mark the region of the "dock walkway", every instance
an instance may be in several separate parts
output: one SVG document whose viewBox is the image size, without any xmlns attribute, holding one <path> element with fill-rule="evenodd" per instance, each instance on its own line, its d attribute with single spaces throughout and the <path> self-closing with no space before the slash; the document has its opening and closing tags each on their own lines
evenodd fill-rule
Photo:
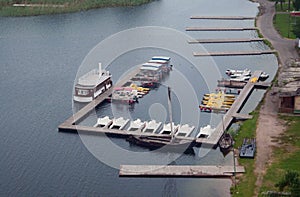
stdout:
<svg viewBox="0 0 300 197">
<path fill-rule="evenodd" d="M 228 129 L 232 122 L 233 122 L 234 118 L 238 116 L 238 114 L 249 97 L 255 87 L 256 83 L 251 83 L 251 79 L 255 77 L 258 78 L 262 72 L 263 71 L 255 71 L 253 75 L 249 81 L 244 87 L 241 91 L 239 95 L 231 107 L 224 116 L 223 119 L 218 125 L 215 130 L 209 138 L 203 138 L 205 139 L 200 138 L 196 139 L 197 144 L 198 143 L 211 144 L 216 145 L 223 134 L 224 133 L 224 129 Z"/>
<path fill-rule="evenodd" d="M 255 17 L 239 16 L 191 16 L 190 19 L 204 19 L 219 20 L 254 20 L 255 18 Z"/>
<path fill-rule="evenodd" d="M 235 170 L 233 166 L 200 166 L 182 165 L 178 166 L 174 165 L 121 165 L 120 167 L 119 176 L 126 176 L 126 177 L 130 176 L 141 177 L 229 177 L 233 176 L 234 172 L 237 173 L 244 173 L 245 171 L 244 166 L 235 166 Z"/>
<path fill-rule="evenodd" d="M 258 30 L 258 28 L 254 27 L 188 27 L 187 26 L 186 31 L 245 31 L 254 30 Z"/>
<path fill-rule="evenodd" d="M 229 38 L 225 38 L 223 39 L 199 39 L 189 40 L 188 43 L 191 44 L 196 44 L 201 43 L 205 44 L 210 43 L 231 43 L 248 42 L 258 42 L 266 40 L 263 38 L 232 38 L 234 39 Z"/>
<path fill-rule="evenodd" d="M 98 105 L 111 94 L 112 89 L 103 94 L 87 105 L 60 125 L 59 124 L 58 130 L 64 132 L 73 132 L 77 133 L 79 131 L 89 134 L 97 134 L 101 133 L 106 134 L 111 134 L 117 136 L 130 136 L 128 135 L 145 136 L 166 137 L 170 135 L 162 134 L 154 134 L 144 133 L 139 131 L 131 132 L 129 131 L 112 129 L 95 127 L 79 125 L 75 125 L 85 118 L 97 105 Z M 255 87 L 261 83 L 253 83 L 249 81 L 241 91 L 239 95 L 231 107 L 223 117 L 223 121 L 219 123 L 212 135 L 208 138 L 181 137 L 177 136 L 178 139 L 193 141 L 197 144 L 206 144 L 214 146 L 217 146 L 220 137 L 224 134 L 223 127 L 227 130 L 235 118 L 244 119 L 250 118 L 250 116 L 239 114 L 241 109 Z M 133 76 L 138 72 L 138 68 L 130 73 L 123 79 L 116 84 L 116 86 L 121 86 L 124 84 Z M 255 71 L 252 77 L 259 77 L 262 71 Z M 267 87 L 266 85 L 261 87 Z"/>
<path fill-rule="evenodd" d="M 276 50 L 265 50 L 261 51 L 239 51 L 223 52 L 194 52 L 193 55 L 196 56 L 203 56 L 201 57 L 210 56 L 235 56 L 252 55 L 260 55 L 269 54 L 273 54 L 277 52 Z"/>
<path fill-rule="evenodd" d="M 125 83 L 139 72 L 139 68 L 136 68 L 126 76 L 126 77 L 119 81 L 108 90 L 89 103 L 76 113 L 64 122 L 63 123 L 59 125 L 58 130 L 61 131 L 69 131 L 76 130 L 76 125 L 74 125 L 78 123 L 81 121 L 90 114 L 91 111 L 93 110 L 108 97 L 112 94 L 113 88 L 114 87 L 120 87 L 124 85 Z"/>
</svg>

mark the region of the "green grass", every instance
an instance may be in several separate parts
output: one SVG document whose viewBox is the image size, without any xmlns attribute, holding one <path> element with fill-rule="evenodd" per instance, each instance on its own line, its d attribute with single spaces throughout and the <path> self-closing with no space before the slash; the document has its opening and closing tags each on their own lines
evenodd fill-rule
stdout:
<svg viewBox="0 0 300 197">
<path fill-rule="evenodd" d="M 26 0 L 26 4 L 42 4 L 63 5 L 66 7 L 54 7 L 56 8 L 50 7 L 13 7 L 12 5 L 18 1 L 14 0 L 2 0 L 0 3 L 0 16 L 29 16 L 46 14 L 50 14 L 65 13 L 81 11 L 96 8 L 106 7 L 129 6 L 135 6 L 151 2 L 153 0 Z M 19 3 L 24 3 L 24 1 L 19 1 Z"/>
<path fill-rule="evenodd" d="M 246 172 L 243 176 L 239 178 L 237 187 L 235 189 L 234 185 L 231 189 L 231 192 L 233 197 L 252 197 L 254 194 L 256 178 L 254 174 L 254 159 L 243 159 L 239 158 L 238 160 L 239 164 L 245 167 Z M 250 114 L 253 115 L 253 118 L 242 123 L 242 124 L 239 131 L 235 136 L 234 134 L 235 143 L 234 147 L 237 148 L 241 146 L 244 138 L 254 138 L 256 133 L 256 128 L 257 120 L 259 115 L 259 111 L 257 108 L 255 111 Z"/>
<path fill-rule="evenodd" d="M 295 23 L 295 19 L 294 17 L 290 17 L 289 14 L 279 14 L 277 13 L 274 18 L 274 22 L 273 20 L 274 26 L 277 30 L 282 36 L 287 38 L 296 39 L 296 35 L 294 34 L 292 30 L 293 30 L 293 23 Z M 297 20 L 297 24 L 300 24 L 300 20 L 298 17 Z"/>
<path fill-rule="evenodd" d="M 264 177 L 262 186 L 260 192 L 271 191 L 278 191 L 278 188 L 275 187 L 275 185 L 284 175 L 287 170 L 294 170 L 300 172 L 300 128 L 300 117 L 295 117 L 281 116 L 287 123 L 287 131 L 280 137 L 277 139 L 282 143 L 281 147 L 274 148 L 274 152 L 272 156 L 273 163 L 269 166 L 265 176 Z"/>
</svg>

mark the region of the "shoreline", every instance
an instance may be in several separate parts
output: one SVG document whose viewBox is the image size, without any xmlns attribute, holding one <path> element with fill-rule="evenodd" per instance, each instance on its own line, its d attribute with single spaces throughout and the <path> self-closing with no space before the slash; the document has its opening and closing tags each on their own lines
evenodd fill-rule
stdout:
<svg viewBox="0 0 300 197">
<path fill-rule="evenodd" d="M 126 0 L 124 1 L 118 1 L 114 3 L 93 2 L 89 3 L 81 2 L 83 3 L 70 3 L 66 1 L 65 3 L 61 4 L 47 2 L 41 3 L 26 3 L 28 4 L 20 3 L 16 3 L 2 2 L 0 9 L 0 17 L 19 17 L 32 16 L 45 15 L 62 14 L 73 13 L 77 12 L 90 10 L 95 9 L 113 7 L 129 7 L 138 6 L 152 2 L 154 0 Z"/>
<path fill-rule="evenodd" d="M 257 108 L 258 116 L 256 123 L 256 129 L 254 133 L 256 140 L 257 151 L 253 166 L 253 172 L 249 173 L 253 176 L 257 177 L 255 180 L 253 196 L 258 196 L 268 167 L 272 161 L 273 146 L 277 144 L 271 139 L 278 137 L 285 132 L 286 128 L 284 121 L 278 117 L 279 113 L 278 112 L 279 96 L 271 93 L 276 92 L 275 84 L 273 83 L 270 89 L 266 91 L 261 103 Z M 276 11 L 274 6 L 276 2 L 271 2 L 267 0 L 257 0 L 254 2 L 259 3 L 259 11 L 255 24 L 258 29 L 258 34 L 267 39 L 266 40 L 265 44 L 277 51 L 278 68 L 277 73 L 273 81 L 273 82 L 279 79 L 282 69 L 290 59 L 296 59 L 300 57 L 295 47 L 295 40 L 283 38 L 274 27 L 273 21 Z M 233 193 L 234 197 L 237 194 Z M 234 191 L 238 193 L 238 190 Z"/>
</svg>

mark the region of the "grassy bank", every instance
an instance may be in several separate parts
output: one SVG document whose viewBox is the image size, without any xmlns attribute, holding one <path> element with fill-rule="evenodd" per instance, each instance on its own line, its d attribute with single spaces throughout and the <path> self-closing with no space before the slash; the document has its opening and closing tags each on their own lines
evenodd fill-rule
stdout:
<svg viewBox="0 0 300 197">
<path fill-rule="evenodd" d="M 64 13 L 81 11 L 96 8 L 106 7 L 129 6 L 135 6 L 151 2 L 153 0 L 27 0 L 25 4 L 30 4 L 34 6 L 28 7 L 14 7 L 13 4 L 18 3 L 24 3 L 24 1 L 16 0 L 2 0 L 0 3 L 0 16 L 31 16 L 36 15 L 51 14 Z"/>
<path fill-rule="evenodd" d="M 277 30 L 282 36 L 288 38 L 295 39 L 298 37 L 293 33 L 294 23 L 296 23 L 300 25 L 300 20 L 299 18 L 291 17 L 290 16 L 288 13 L 278 13 L 275 15 L 274 22 L 274 26 Z"/>
<path fill-rule="evenodd" d="M 237 158 L 239 159 L 238 160 L 239 164 L 245 167 L 246 173 L 244 174 L 240 177 L 238 177 L 237 182 L 238 183 L 236 187 L 233 186 L 231 189 L 232 196 L 235 197 L 252 197 L 254 194 L 256 178 L 254 174 L 254 159 Z M 253 115 L 253 118 L 242 123 L 242 124 L 237 134 L 234 135 L 235 142 L 236 142 L 234 146 L 236 149 L 241 146 L 244 138 L 254 138 L 256 133 L 256 127 L 259 114 L 259 109 L 256 109 L 255 111 L 250 114 Z"/>
<path fill-rule="evenodd" d="M 263 184 L 259 193 L 269 191 L 278 191 L 278 188 L 275 187 L 275 184 L 283 177 L 284 173 L 288 170 L 294 170 L 300 172 L 300 129 L 299 131 L 300 125 L 300 117 L 281 116 L 285 120 L 288 127 L 286 132 L 277 139 L 275 139 L 281 146 L 274 148 L 274 152 L 272 156 L 273 163 L 269 166 L 265 176 L 264 175 Z"/>
</svg>

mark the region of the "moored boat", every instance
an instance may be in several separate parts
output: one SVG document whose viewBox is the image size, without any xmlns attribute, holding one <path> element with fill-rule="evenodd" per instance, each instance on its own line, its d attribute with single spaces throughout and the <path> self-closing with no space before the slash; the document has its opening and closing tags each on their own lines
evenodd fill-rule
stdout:
<svg viewBox="0 0 300 197">
<path fill-rule="evenodd" d="M 113 122 L 108 116 L 106 116 L 102 118 L 98 118 L 97 121 L 97 123 L 93 126 L 95 127 L 99 127 L 104 128 L 104 127 L 108 128 Z"/>
<path fill-rule="evenodd" d="M 175 136 L 177 137 L 181 136 L 179 137 L 188 137 L 193 131 L 195 127 L 194 126 L 190 126 L 187 124 L 183 124 L 185 125 L 180 125 L 177 132 L 176 132 Z"/>
<path fill-rule="evenodd" d="M 122 117 L 118 118 L 114 118 L 113 121 L 113 122 L 109 128 L 110 129 L 115 129 L 120 130 L 124 129 L 124 128 L 127 124 L 129 121 L 129 119 L 125 119 Z"/>
<path fill-rule="evenodd" d="M 160 132 L 160 134 L 169 134 L 171 135 L 173 129 L 174 134 L 175 133 L 176 133 L 179 127 L 179 125 L 174 125 L 176 124 L 172 123 L 172 129 L 171 127 L 171 123 L 167 123 L 169 124 L 165 124 L 164 123 L 163 128 Z"/>
<path fill-rule="evenodd" d="M 227 69 L 226 72 L 226 74 L 232 78 L 234 78 L 244 76 L 250 76 L 251 74 L 251 70 L 247 69 L 243 70 L 239 70 Z"/>
<path fill-rule="evenodd" d="M 147 124 L 139 119 L 134 120 L 136 121 L 132 121 L 131 120 L 130 125 L 127 130 L 128 131 L 138 131 L 140 130 L 141 131 L 145 126 Z"/>
<path fill-rule="evenodd" d="M 209 136 L 216 130 L 213 128 L 209 125 L 208 125 L 204 127 L 201 127 L 199 132 L 197 136 L 197 138 L 209 138 Z"/>
<path fill-rule="evenodd" d="M 73 100 L 77 102 L 90 102 L 103 93 L 112 87 L 112 84 L 111 75 L 109 72 L 102 69 L 101 63 L 99 63 L 99 67 L 98 71 L 97 69 L 92 70 L 79 78 L 75 86 Z"/>
<path fill-rule="evenodd" d="M 262 72 L 259 77 L 259 80 L 263 80 L 262 81 L 266 80 L 269 76 L 270 75 L 265 72 Z"/>
<path fill-rule="evenodd" d="M 150 120 L 152 121 L 146 122 L 146 126 L 142 129 L 142 132 L 149 133 L 156 133 L 161 126 L 162 123 L 161 122 L 157 122 L 154 120 Z"/>
<path fill-rule="evenodd" d="M 229 133 L 225 132 L 221 137 L 218 143 L 221 151 L 224 155 L 228 154 L 231 150 L 233 146 L 233 139 L 231 135 Z"/>
</svg>

